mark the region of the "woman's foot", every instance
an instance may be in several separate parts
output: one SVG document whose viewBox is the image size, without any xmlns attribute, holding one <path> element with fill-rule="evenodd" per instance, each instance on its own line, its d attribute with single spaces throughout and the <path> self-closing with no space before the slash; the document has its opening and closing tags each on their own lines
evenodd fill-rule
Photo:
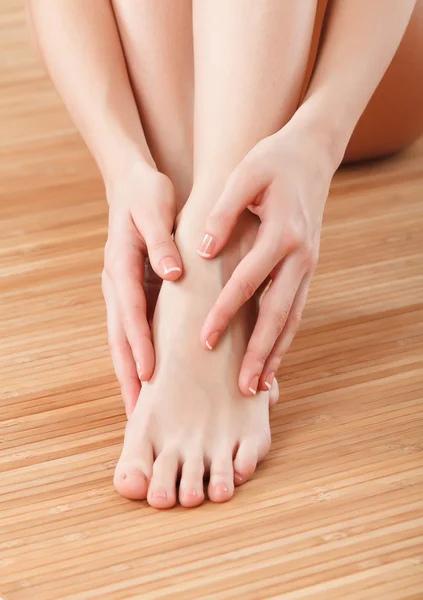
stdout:
<svg viewBox="0 0 423 600">
<path fill-rule="evenodd" d="M 252 397 L 244 397 L 238 389 L 239 369 L 256 316 L 256 302 L 252 301 L 242 309 L 232 322 L 226 334 L 212 351 L 204 350 L 200 344 L 199 334 L 204 318 L 235 266 L 251 246 L 256 228 L 254 217 L 246 215 L 233 237 L 233 241 L 221 258 L 206 262 L 195 254 L 196 242 L 188 232 L 195 231 L 189 217 L 183 217 L 178 232 L 178 245 L 184 261 L 184 277 L 176 283 L 164 282 L 159 297 L 153 324 L 153 332 L 156 355 L 156 369 L 153 379 L 143 386 L 137 405 L 127 424 L 123 450 L 115 471 L 114 486 L 120 494 L 131 499 L 146 499 L 154 508 L 170 508 L 176 503 L 177 481 L 180 477 L 179 500 L 184 507 L 195 507 L 204 501 L 204 478 L 209 476 L 208 497 L 215 502 L 224 502 L 232 497 L 235 485 L 244 483 L 254 473 L 257 463 L 263 459 L 270 447 L 269 408 L 269 394 L 261 392 Z M 278 390 L 276 382 L 270 393 L 273 403 L 277 400 Z M 188 233 L 184 239 L 182 231 Z"/>
</svg>

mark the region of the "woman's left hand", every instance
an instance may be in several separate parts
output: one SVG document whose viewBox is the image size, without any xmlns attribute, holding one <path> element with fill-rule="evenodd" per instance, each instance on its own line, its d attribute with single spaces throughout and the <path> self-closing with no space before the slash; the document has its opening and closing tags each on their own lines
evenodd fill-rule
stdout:
<svg viewBox="0 0 423 600">
<path fill-rule="evenodd" d="M 335 168 L 324 149 L 310 136 L 290 123 L 279 132 L 258 143 L 235 169 L 229 178 L 222 194 L 207 220 L 204 238 L 197 251 L 204 258 L 214 258 L 226 244 L 241 213 L 248 208 L 260 218 L 261 222 L 253 248 L 237 266 L 208 315 L 202 329 L 201 340 L 204 348 L 212 349 L 239 308 L 248 301 L 270 275 L 271 283 L 261 302 L 257 322 L 249 342 L 239 377 L 239 388 L 245 395 L 252 396 L 259 390 L 268 391 L 275 374 L 298 329 L 308 293 L 310 282 L 318 261 L 322 218 L 330 184 Z"/>
</svg>

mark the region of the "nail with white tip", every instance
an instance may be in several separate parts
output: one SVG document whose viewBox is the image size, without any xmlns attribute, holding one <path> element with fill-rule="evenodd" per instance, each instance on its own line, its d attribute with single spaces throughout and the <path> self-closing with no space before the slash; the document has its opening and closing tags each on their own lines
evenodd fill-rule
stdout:
<svg viewBox="0 0 423 600">
<path fill-rule="evenodd" d="M 197 250 L 197 252 L 201 257 L 208 258 L 212 255 L 213 249 L 214 249 L 216 240 L 210 235 L 206 233 L 200 245 Z"/>
<path fill-rule="evenodd" d="M 164 275 L 168 275 L 169 273 L 176 272 L 182 272 L 181 268 L 176 265 L 174 259 L 170 257 L 166 257 L 160 260 L 160 262 Z"/>
<path fill-rule="evenodd" d="M 136 368 L 138 376 L 141 382 L 142 378 L 142 373 L 140 365 L 137 361 L 136 363 Z"/>
<path fill-rule="evenodd" d="M 256 395 L 258 385 L 259 377 L 257 374 L 251 381 L 250 384 L 249 388 L 248 388 L 251 394 Z"/>
<path fill-rule="evenodd" d="M 273 380 L 274 378 L 274 372 L 270 372 L 266 378 L 264 382 L 269 391 L 271 389 Z"/>
</svg>

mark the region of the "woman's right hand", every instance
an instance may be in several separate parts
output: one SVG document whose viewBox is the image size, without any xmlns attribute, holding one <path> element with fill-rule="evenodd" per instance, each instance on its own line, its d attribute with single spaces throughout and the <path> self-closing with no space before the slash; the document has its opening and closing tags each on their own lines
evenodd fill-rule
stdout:
<svg viewBox="0 0 423 600">
<path fill-rule="evenodd" d="M 154 372 L 155 356 L 149 322 L 157 296 L 157 291 L 162 279 L 175 280 L 182 275 L 182 261 L 172 236 L 176 214 L 175 191 L 170 180 L 149 165 L 137 164 L 119 176 L 118 180 L 106 186 L 109 209 L 109 224 L 102 277 L 102 287 L 107 309 L 107 323 L 109 344 L 114 367 L 121 389 L 127 416 L 131 414 L 136 404 L 142 382 L 150 379 Z M 145 273 L 149 263 L 152 269 L 152 273 Z M 158 277 L 155 283 L 153 270 Z"/>
</svg>

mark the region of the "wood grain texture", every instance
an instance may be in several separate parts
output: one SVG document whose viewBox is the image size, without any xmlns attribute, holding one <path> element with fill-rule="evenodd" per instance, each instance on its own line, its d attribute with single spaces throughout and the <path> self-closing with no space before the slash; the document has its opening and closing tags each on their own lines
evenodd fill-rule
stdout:
<svg viewBox="0 0 423 600">
<path fill-rule="evenodd" d="M 423 146 L 421 142 L 399 157 L 341 171 L 335 178 L 328 201 L 320 259 L 302 327 L 279 375 L 283 398 L 272 414 L 273 448 L 253 479 L 237 491 L 234 500 L 224 506 L 207 503 L 194 511 L 178 507 L 164 513 L 121 498 L 112 489 L 112 474 L 122 440 L 125 418 L 108 351 L 100 279 L 107 218 L 103 187 L 92 161 L 32 51 L 24 24 L 24 11 L 19 0 L 0 1 L 0 382 L 0 596 L 5 600 L 171 599 L 412 600 L 423 599 L 423 199 Z"/>
</svg>

